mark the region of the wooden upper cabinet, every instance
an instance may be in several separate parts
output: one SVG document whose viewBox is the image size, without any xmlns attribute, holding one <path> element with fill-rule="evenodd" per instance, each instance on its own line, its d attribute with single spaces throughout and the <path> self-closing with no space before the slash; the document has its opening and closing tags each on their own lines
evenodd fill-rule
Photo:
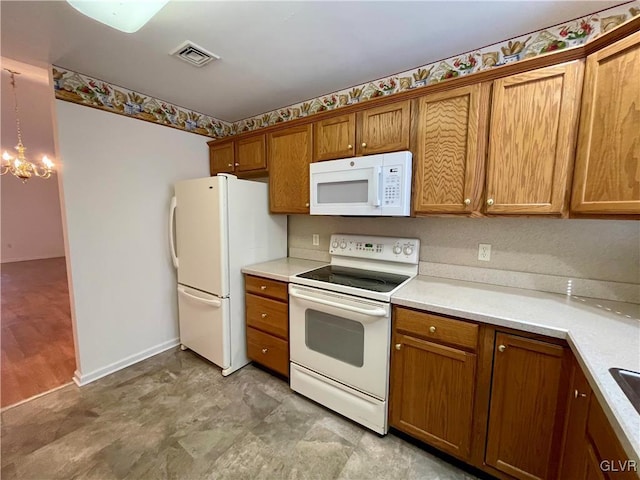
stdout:
<svg viewBox="0 0 640 480">
<path fill-rule="evenodd" d="M 415 175 L 414 186 L 414 210 L 416 214 L 441 213 L 464 213 L 479 209 L 482 203 L 482 194 L 486 140 L 486 127 L 490 88 L 488 84 L 478 84 L 425 96 L 417 99 L 415 105 L 417 112 L 414 116 L 415 126 L 414 156 L 413 158 Z"/>
<path fill-rule="evenodd" d="M 241 139 L 235 142 L 235 168 L 236 172 L 243 172 L 261 170 L 266 170 L 267 166 L 266 149 L 266 136 L 263 134 L 258 136 Z"/>
<path fill-rule="evenodd" d="M 314 123 L 314 152 L 313 161 L 319 161 L 350 157 L 355 155 L 356 119 L 355 113 L 328 118 Z"/>
<path fill-rule="evenodd" d="M 214 144 L 209 145 L 209 151 L 210 173 L 213 176 L 219 173 L 231 173 L 234 171 L 235 155 L 233 141 L 218 145 Z"/>
<path fill-rule="evenodd" d="M 640 214 L 640 31 L 587 57 L 578 142 L 571 209 L 576 212 L 587 213 Z"/>
<path fill-rule="evenodd" d="M 579 101 L 584 64 L 576 62 L 548 67 L 499 79 L 494 82 L 491 115 L 486 180 L 486 212 L 506 214 L 561 214 L 566 211 L 568 204 L 570 174 L 573 162 Z"/>
<path fill-rule="evenodd" d="M 564 404 L 567 390 L 564 368 L 566 355 L 564 347 L 505 333 L 497 333 L 495 351 L 485 463 L 518 479 L 556 479 L 562 437 Z"/>
<path fill-rule="evenodd" d="M 309 213 L 310 190 L 309 181 L 309 165 L 312 160 L 313 147 L 312 138 L 312 124 L 309 124 L 268 133 L 267 140 L 268 161 L 270 173 L 269 178 L 270 209 L 271 213 Z"/>
<path fill-rule="evenodd" d="M 357 128 L 356 151 L 358 155 L 365 155 L 405 150 L 409 150 L 410 138 L 410 101 L 407 100 L 365 110 L 357 113 Z"/>
</svg>

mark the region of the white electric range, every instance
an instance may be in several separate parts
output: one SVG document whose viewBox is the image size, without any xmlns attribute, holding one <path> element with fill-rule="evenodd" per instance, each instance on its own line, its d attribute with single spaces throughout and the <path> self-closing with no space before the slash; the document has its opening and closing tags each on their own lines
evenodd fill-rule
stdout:
<svg viewBox="0 0 640 480">
<path fill-rule="evenodd" d="M 290 384 L 292 389 L 381 434 L 387 434 L 388 386 L 391 330 L 391 295 L 417 274 L 420 244 L 418 239 L 333 234 L 330 243 L 331 264 L 292 277 L 289 289 Z"/>
</svg>

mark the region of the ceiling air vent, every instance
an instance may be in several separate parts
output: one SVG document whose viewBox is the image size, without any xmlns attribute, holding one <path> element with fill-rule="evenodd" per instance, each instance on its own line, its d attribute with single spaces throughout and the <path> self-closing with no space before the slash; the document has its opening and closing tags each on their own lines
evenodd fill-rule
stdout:
<svg viewBox="0 0 640 480">
<path fill-rule="evenodd" d="M 189 41 L 186 41 L 170 52 L 170 55 L 176 56 L 176 57 L 197 67 L 200 67 L 214 60 L 220 59 L 220 57 Z"/>
</svg>

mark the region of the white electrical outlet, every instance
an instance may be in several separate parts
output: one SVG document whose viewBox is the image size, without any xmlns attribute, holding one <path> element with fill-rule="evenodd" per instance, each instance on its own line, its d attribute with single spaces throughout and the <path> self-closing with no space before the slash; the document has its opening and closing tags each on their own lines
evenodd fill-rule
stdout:
<svg viewBox="0 0 640 480">
<path fill-rule="evenodd" d="M 490 261 L 491 257 L 491 245 L 489 244 L 479 244 L 478 249 L 478 260 L 483 261 Z"/>
<path fill-rule="evenodd" d="M 312 242 L 313 246 L 319 246 L 319 234 L 313 234 L 312 237 Z"/>
</svg>

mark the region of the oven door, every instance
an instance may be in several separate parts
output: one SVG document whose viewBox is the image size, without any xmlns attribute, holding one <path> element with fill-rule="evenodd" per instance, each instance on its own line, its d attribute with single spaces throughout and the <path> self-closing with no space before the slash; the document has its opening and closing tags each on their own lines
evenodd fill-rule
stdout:
<svg viewBox="0 0 640 480">
<path fill-rule="evenodd" d="M 290 350 L 291 361 L 346 385 L 383 400 L 387 399 L 388 383 L 388 369 L 390 350 L 390 308 L 389 304 L 307 287 L 290 284 L 289 288 Z"/>
</svg>

